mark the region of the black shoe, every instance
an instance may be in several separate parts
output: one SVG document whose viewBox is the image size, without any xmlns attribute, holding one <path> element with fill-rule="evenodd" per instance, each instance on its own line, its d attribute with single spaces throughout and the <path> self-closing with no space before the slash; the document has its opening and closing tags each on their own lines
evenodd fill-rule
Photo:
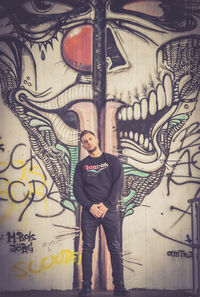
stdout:
<svg viewBox="0 0 200 297">
<path fill-rule="evenodd" d="M 123 285 L 119 285 L 119 286 L 116 285 L 114 289 L 113 295 L 116 296 L 129 296 L 130 294 L 130 292 L 128 290 L 127 291 Z"/>
<path fill-rule="evenodd" d="M 91 296 L 91 287 L 86 287 L 84 286 L 82 290 L 78 293 L 78 296 L 82 297 L 80 296 L 84 297 Z"/>
</svg>

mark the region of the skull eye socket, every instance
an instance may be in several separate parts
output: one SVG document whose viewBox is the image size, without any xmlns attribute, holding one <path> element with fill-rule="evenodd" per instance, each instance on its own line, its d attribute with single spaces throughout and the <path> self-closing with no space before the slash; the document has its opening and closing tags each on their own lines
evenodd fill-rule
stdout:
<svg viewBox="0 0 200 297">
<path fill-rule="evenodd" d="M 49 15 L 52 14 L 56 14 L 65 13 L 69 12 L 73 10 L 72 6 L 60 1 L 52 0 L 24 0 L 21 6 L 25 11 L 26 12 L 32 15 L 43 14 Z"/>
<path fill-rule="evenodd" d="M 53 8 L 55 1 L 53 0 L 32 0 L 31 2 L 34 9 L 39 12 L 46 12 Z"/>
<path fill-rule="evenodd" d="M 161 17 L 163 14 L 163 10 L 160 6 L 161 2 L 160 0 L 135 0 L 137 1 L 132 1 L 124 5 L 123 8 L 124 10 L 135 11 L 153 16 L 157 17 Z"/>
<path fill-rule="evenodd" d="M 66 63 L 67 64 L 76 70 L 87 72 L 91 72 L 92 68 L 92 45 L 93 27 L 90 25 L 83 25 L 81 26 L 75 27 L 69 31 L 63 39 L 61 49 L 63 58 Z"/>
</svg>

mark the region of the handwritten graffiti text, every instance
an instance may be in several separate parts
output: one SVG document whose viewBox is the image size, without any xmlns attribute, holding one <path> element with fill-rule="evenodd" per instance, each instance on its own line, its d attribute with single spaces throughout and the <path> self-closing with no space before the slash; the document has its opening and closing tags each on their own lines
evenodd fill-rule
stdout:
<svg viewBox="0 0 200 297">
<path fill-rule="evenodd" d="M 59 254 L 55 255 L 50 255 L 43 258 L 38 264 L 34 262 L 36 261 L 31 260 L 27 265 L 24 261 L 17 262 L 17 263 L 13 265 L 13 268 L 16 273 L 15 272 L 15 277 L 21 278 L 25 278 L 26 277 L 30 274 L 38 274 L 50 269 L 54 266 L 63 264 L 66 265 L 71 263 L 75 263 L 79 266 L 81 262 L 81 254 L 72 250 L 61 250 Z"/>
<path fill-rule="evenodd" d="M 5 151 L 4 144 L 0 142 L 0 151 L 4 152 Z M 1 136 L 0 139 L 1 141 Z"/>
<path fill-rule="evenodd" d="M 170 155 L 173 156 L 173 154 L 178 153 L 180 154 L 174 165 L 172 165 L 172 169 L 171 173 L 167 174 L 168 195 L 170 195 L 170 184 L 181 185 L 187 184 L 189 183 L 193 184 L 200 185 L 200 180 L 199 175 L 200 165 L 199 161 L 200 153 L 199 149 L 197 150 L 195 149 L 200 147 L 200 122 L 196 122 L 185 128 L 178 133 L 173 141 L 176 142 L 177 149 L 172 149 Z"/>
<path fill-rule="evenodd" d="M 20 156 L 20 152 L 24 147 L 26 150 L 26 144 L 19 143 L 11 150 L 10 160 L 6 163 L 1 162 L 0 174 L 7 174 L 7 170 L 14 170 L 13 175 L 9 171 L 9 176 L 14 176 L 18 175 L 18 179 L 10 180 L 10 178 L 0 177 L 0 181 L 2 184 L 1 188 L 5 190 L 0 191 L 1 195 L 0 201 L 4 202 L 5 207 L 5 201 L 20 205 L 23 207 L 19 217 L 18 221 L 22 221 L 23 217 L 25 213 L 31 206 L 34 203 L 42 202 L 47 198 L 51 199 L 51 202 L 58 203 L 51 195 L 55 196 L 57 192 L 53 188 L 53 182 L 48 191 L 47 182 L 47 177 L 41 165 L 37 158 L 33 155 L 31 150 L 29 155 L 22 160 L 19 160 L 18 153 Z M 5 210 L 5 213 L 1 219 L 0 217 L 0 221 L 4 220 L 8 217 L 8 213 Z M 58 213 L 54 213 L 53 216 L 59 215 L 62 211 L 58 210 Z M 50 217 L 47 215 L 41 215 L 43 217 Z M 40 213 L 35 215 L 40 217 Z"/>
<path fill-rule="evenodd" d="M 186 252 L 183 250 L 180 250 L 176 251 L 169 251 L 167 252 L 167 256 L 174 258 L 178 257 L 179 258 L 190 258 L 192 257 L 192 253 L 191 251 L 187 252 Z"/>
<path fill-rule="evenodd" d="M 12 232 L 7 232 L 6 236 L 7 238 L 7 243 L 8 243 L 10 247 L 10 251 L 16 253 L 16 252 L 21 253 L 32 253 L 33 251 L 33 246 L 32 241 L 35 240 L 36 240 L 35 235 L 36 234 L 32 234 L 31 231 L 27 234 L 23 234 L 22 232 L 16 232 L 10 233 Z"/>
</svg>

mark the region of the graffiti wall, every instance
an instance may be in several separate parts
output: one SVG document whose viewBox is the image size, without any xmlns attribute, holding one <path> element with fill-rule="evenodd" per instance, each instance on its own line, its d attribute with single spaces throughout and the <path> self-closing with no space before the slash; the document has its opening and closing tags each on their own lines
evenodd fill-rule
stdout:
<svg viewBox="0 0 200 297">
<path fill-rule="evenodd" d="M 192 288 L 191 210 L 188 199 L 199 198 L 200 169 L 199 158 L 200 136 L 199 107 L 200 71 L 200 0 L 99 0 L 1 0 L 0 5 L 0 194 L 0 263 L 1 267 L 0 290 L 58 289 L 62 290 L 79 288 L 81 283 L 81 257 L 80 208 L 72 192 L 73 176 L 76 163 L 87 154 L 82 150 L 78 136 L 82 129 L 92 130 L 98 135 L 102 150 L 117 155 L 122 163 L 124 171 L 124 183 L 122 195 L 118 205 L 121 221 L 121 244 L 126 288 L 183 289 Z M 94 288 L 112 289 L 110 261 L 102 229 L 99 229 L 93 263 L 94 268 L 93 283 Z"/>
</svg>

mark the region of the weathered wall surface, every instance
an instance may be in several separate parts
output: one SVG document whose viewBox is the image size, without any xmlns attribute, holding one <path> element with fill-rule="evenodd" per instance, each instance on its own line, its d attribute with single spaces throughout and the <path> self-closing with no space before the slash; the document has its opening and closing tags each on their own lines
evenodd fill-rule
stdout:
<svg viewBox="0 0 200 297">
<path fill-rule="evenodd" d="M 179 289 L 192 287 L 191 217 L 188 199 L 199 197 L 199 152 L 200 140 L 199 117 L 200 57 L 199 14 L 200 0 L 178 1 L 163 0 L 145 1 L 87 1 L 21 0 L 15 2 L 9 0 L 0 2 L 0 85 L 1 89 L 0 112 L 0 263 L 1 267 L 0 290 L 47 289 L 68 289 L 80 287 L 81 278 L 81 255 L 80 208 L 72 193 L 73 174 L 77 161 L 85 156 L 77 139 L 81 129 L 91 129 L 99 136 L 102 150 L 118 155 L 124 167 L 124 189 L 119 205 L 121 217 L 121 238 L 125 283 L 127 288 Z M 98 240 L 94 260 L 94 287 L 112 288 L 110 264 L 102 230 L 100 232 L 101 255 Z"/>
</svg>

